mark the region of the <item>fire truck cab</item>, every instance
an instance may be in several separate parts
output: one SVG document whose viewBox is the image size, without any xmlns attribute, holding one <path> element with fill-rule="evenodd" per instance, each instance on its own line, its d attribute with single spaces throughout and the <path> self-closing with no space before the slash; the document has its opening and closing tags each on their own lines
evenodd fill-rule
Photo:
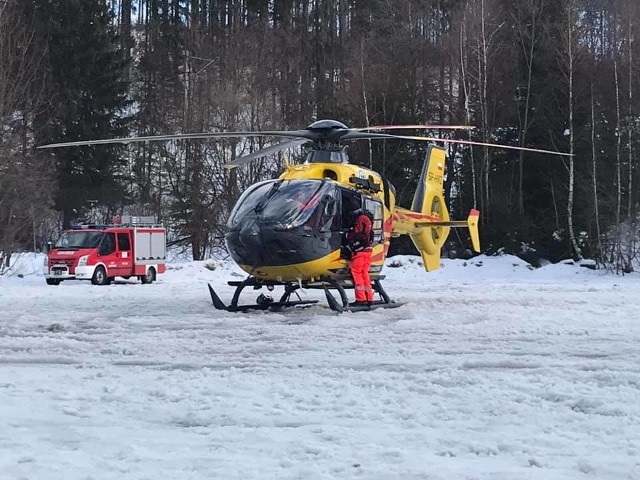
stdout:
<svg viewBox="0 0 640 480">
<path fill-rule="evenodd" d="M 89 280 L 96 285 L 107 285 L 117 276 L 127 279 L 134 276 L 139 278 L 143 284 L 152 283 L 158 274 L 164 273 L 166 269 L 166 229 L 155 222 L 153 217 L 122 216 L 117 218 L 117 223 L 109 225 L 79 225 L 64 231 L 56 243 L 48 252 L 44 267 L 44 276 L 48 285 L 59 285 L 61 281 L 70 279 Z"/>
</svg>

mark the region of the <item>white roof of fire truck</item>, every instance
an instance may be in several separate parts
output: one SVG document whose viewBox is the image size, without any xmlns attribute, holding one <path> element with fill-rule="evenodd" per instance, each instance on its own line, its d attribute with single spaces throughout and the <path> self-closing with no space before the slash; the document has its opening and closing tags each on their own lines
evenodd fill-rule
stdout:
<svg viewBox="0 0 640 480">
<path fill-rule="evenodd" d="M 83 230 L 87 229 L 94 230 L 101 230 L 109 228 L 117 228 L 148 227 L 165 228 L 162 224 L 158 222 L 156 216 L 141 216 L 124 215 L 113 217 L 111 224 L 80 224 L 72 225 L 69 229 L 76 230 Z"/>
</svg>

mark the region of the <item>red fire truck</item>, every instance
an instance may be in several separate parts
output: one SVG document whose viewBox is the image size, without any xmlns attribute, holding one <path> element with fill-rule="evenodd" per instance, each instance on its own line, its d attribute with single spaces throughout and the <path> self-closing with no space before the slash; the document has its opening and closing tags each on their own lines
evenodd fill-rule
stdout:
<svg viewBox="0 0 640 480">
<path fill-rule="evenodd" d="M 143 284 L 153 283 L 157 275 L 166 271 L 166 229 L 154 221 L 154 217 L 144 216 L 123 216 L 115 219 L 112 225 L 79 225 L 64 231 L 56 243 L 48 252 L 44 267 L 44 275 L 48 285 L 59 285 L 61 281 L 72 279 L 89 280 L 96 285 L 108 285 L 116 276 L 127 278 L 138 277 Z"/>
</svg>

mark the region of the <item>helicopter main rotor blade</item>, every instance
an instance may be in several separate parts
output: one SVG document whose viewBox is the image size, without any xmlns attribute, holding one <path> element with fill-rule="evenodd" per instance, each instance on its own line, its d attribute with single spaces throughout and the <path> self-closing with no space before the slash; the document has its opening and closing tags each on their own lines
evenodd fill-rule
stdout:
<svg viewBox="0 0 640 480">
<path fill-rule="evenodd" d="M 224 168 L 232 169 L 249 163 L 260 158 L 279 152 L 284 149 L 297 147 L 309 141 L 310 140 L 305 139 L 301 140 L 292 140 L 281 142 L 259 150 L 248 155 L 236 159 L 226 164 Z"/>
<path fill-rule="evenodd" d="M 377 133 L 351 132 L 342 136 L 341 140 L 376 139 L 399 139 L 421 141 L 436 142 L 453 143 L 469 145 L 483 146 L 501 148 L 505 149 L 523 151 L 564 156 L 571 156 L 572 154 L 561 152 L 545 150 L 526 147 L 512 146 L 507 145 L 473 141 L 441 138 L 417 136 L 396 135 Z"/>
<path fill-rule="evenodd" d="M 227 132 L 211 132 L 180 134 L 162 135 L 108 139 L 66 142 L 37 146 L 38 149 L 44 149 L 77 146 L 109 144 L 124 144 L 157 141 L 179 140 L 196 139 L 223 138 L 250 137 L 261 137 L 265 136 L 302 138 L 306 140 L 313 140 L 318 135 L 307 130 L 298 130 L 294 131 L 263 131 L 259 132 L 249 131 Z"/>
<path fill-rule="evenodd" d="M 463 125 L 429 125 L 423 124 L 421 125 L 418 124 L 414 125 L 386 125 L 355 128 L 351 130 L 358 131 L 388 130 L 418 129 L 445 130 L 471 130 L 476 128 L 475 126 Z"/>
</svg>

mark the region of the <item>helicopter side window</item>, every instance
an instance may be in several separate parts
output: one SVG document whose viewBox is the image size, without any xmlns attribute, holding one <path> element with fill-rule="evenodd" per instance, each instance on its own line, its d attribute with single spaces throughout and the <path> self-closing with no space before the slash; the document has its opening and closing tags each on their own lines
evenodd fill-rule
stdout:
<svg viewBox="0 0 640 480">
<path fill-rule="evenodd" d="M 374 243 L 382 243 L 384 239 L 383 230 L 384 216 L 383 205 L 379 199 L 368 197 L 364 197 L 364 209 L 371 214 L 373 218 L 372 227 L 374 235 Z"/>
<path fill-rule="evenodd" d="M 328 194 L 323 198 L 322 213 L 320 218 L 319 229 L 321 231 L 325 231 L 340 230 L 340 216 L 338 213 L 338 203 L 334 197 Z"/>
</svg>

